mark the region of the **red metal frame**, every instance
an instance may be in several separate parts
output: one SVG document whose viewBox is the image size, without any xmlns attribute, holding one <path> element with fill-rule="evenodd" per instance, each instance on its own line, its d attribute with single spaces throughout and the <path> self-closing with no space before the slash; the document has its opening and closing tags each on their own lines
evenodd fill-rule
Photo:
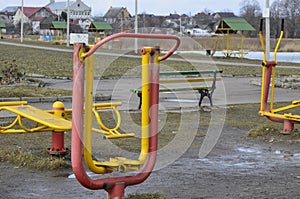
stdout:
<svg viewBox="0 0 300 199">
<path fill-rule="evenodd" d="M 150 102 L 149 104 L 151 121 L 149 127 L 149 153 L 142 168 L 137 175 L 130 176 L 112 177 L 97 179 L 92 179 L 87 175 L 83 165 L 82 151 L 84 146 L 82 142 L 83 128 L 83 116 L 84 112 L 83 108 L 84 100 L 83 101 L 84 93 L 84 65 L 83 60 L 80 61 L 80 51 L 83 47 L 83 44 L 74 44 L 74 56 L 73 79 L 73 96 L 72 107 L 73 111 L 72 118 L 72 152 L 71 154 L 73 171 L 77 179 L 84 187 L 95 190 L 98 189 L 105 189 L 108 193 L 110 198 L 124 198 L 124 189 L 129 186 L 141 183 L 148 178 L 155 165 L 158 139 L 157 132 L 158 134 L 158 97 L 159 93 L 158 89 L 159 81 L 159 67 L 151 67 L 150 80 L 152 81 L 150 84 Z M 113 39 L 121 37 L 141 38 L 164 39 L 176 40 L 176 44 L 172 47 L 168 53 L 161 57 L 159 61 L 164 60 L 173 54 L 180 44 L 180 40 L 178 37 L 170 35 L 159 35 L 122 33 L 118 33 L 102 40 L 98 43 L 85 54 L 85 57 L 89 56 L 95 52 L 97 48 L 98 48 L 105 43 Z M 151 54 L 150 65 L 155 65 L 154 55 L 160 51 L 156 48 L 153 54 Z"/>
</svg>

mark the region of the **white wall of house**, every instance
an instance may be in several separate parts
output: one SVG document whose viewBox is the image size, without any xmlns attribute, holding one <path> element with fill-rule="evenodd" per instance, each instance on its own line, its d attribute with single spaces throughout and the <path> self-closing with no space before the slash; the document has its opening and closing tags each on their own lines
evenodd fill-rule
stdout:
<svg viewBox="0 0 300 199">
<path fill-rule="evenodd" d="M 13 24 L 16 26 L 20 21 L 21 23 L 21 19 L 23 15 L 23 22 L 25 23 L 29 23 L 30 21 L 30 19 L 26 16 L 24 15 L 20 8 L 16 11 L 16 13 L 14 17 Z"/>
<path fill-rule="evenodd" d="M 78 1 L 74 3 L 70 6 L 69 10 L 70 8 L 70 18 L 73 19 L 84 19 L 91 18 L 91 8 L 87 6 L 87 5 L 80 1 Z"/>
<path fill-rule="evenodd" d="M 33 33 L 36 33 L 40 31 L 40 21 L 32 21 L 32 29 Z"/>
</svg>

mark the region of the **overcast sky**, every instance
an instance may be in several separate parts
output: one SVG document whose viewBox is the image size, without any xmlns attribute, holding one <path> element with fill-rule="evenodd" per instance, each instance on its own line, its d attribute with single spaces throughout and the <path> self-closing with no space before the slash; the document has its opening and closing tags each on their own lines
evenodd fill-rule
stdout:
<svg viewBox="0 0 300 199">
<path fill-rule="evenodd" d="M 194 15 L 199 12 L 203 11 L 205 9 L 211 10 L 212 12 L 225 11 L 231 11 L 238 15 L 239 13 L 240 4 L 243 0 L 185 0 L 138 0 L 138 13 L 142 13 L 144 12 L 149 14 L 164 15 L 168 15 L 171 13 Z M 92 8 L 92 15 L 103 15 L 108 10 L 110 6 L 117 7 L 126 7 L 133 16 L 135 12 L 135 0 L 83 0 L 83 2 Z M 49 3 L 49 0 L 23 0 L 24 6 L 33 6 L 35 7 L 44 6 Z M 22 1 L 22 0 L 0 0 L 0 11 L 7 6 L 20 6 Z M 258 2 L 261 2 L 261 7 L 263 11 L 265 7 L 265 0 L 258 0 Z M 66 0 L 56 0 L 57 2 Z M 272 0 L 270 2 L 271 5 Z"/>
</svg>

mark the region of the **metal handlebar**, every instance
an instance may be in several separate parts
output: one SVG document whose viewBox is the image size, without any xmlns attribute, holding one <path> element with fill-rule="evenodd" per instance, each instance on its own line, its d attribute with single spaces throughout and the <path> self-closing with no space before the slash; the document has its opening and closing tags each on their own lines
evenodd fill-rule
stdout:
<svg viewBox="0 0 300 199">
<path fill-rule="evenodd" d="M 86 57 L 87 57 L 91 55 L 100 47 L 104 44 L 114 39 L 123 37 L 130 38 L 141 38 L 160 39 L 166 39 L 175 40 L 176 42 L 176 43 L 165 55 L 160 58 L 160 61 L 164 60 L 171 56 L 176 50 L 179 47 L 180 43 L 180 38 L 176 36 L 172 35 L 156 34 L 144 34 L 126 33 L 118 33 L 116 34 L 115 34 L 105 38 L 99 42 L 90 49 L 85 53 L 82 54 L 80 58 L 82 62 Z"/>
</svg>

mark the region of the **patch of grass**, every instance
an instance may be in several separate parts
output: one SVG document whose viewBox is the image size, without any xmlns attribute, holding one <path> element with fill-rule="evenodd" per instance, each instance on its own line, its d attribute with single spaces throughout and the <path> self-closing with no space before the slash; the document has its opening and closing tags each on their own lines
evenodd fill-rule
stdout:
<svg viewBox="0 0 300 199">
<path fill-rule="evenodd" d="M 25 152 L 18 148 L 16 149 L 12 149 L 0 150 L 0 160 L 3 161 L 7 161 L 17 166 L 18 167 L 26 167 L 41 170 L 45 170 L 43 169 L 50 170 L 55 170 L 65 168 L 69 168 L 70 166 L 65 160 L 61 158 L 57 158 L 53 157 L 43 158 L 33 154 Z"/>
<path fill-rule="evenodd" d="M 249 130 L 249 131 L 247 135 L 249 137 L 253 137 L 253 138 L 261 136 L 265 136 L 271 134 L 279 134 L 279 130 L 272 127 L 273 126 L 261 125 L 260 127 Z"/>
<path fill-rule="evenodd" d="M 55 97 L 66 96 L 70 96 L 72 95 L 72 91 L 68 90 L 58 89 L 45 88 L 41 87 L 25 86 L 20 85 L 22 86 L 9 86 L 1 87 L 0 90 L 0 97 L 4 98 L 15 97 Z"/>
<path fill-rule="evenodd" d="M 25 74 L 35 74 L 44 75 L 48 77 L 72 77 L 73 53 L 71 52 L 61 52 L 31 48 L 4 45 L 0 44 L 0 48 L 3 49 L 0 61 L 0 71 L 4 66 L 2 62 L 16 60 L 16 64 L 23 69 Z M 123 75 L 140 75 L 141 59 L 134 58 L 116 57 L 107 56 L 96 54 L 95 59 L 96 75 L 104 78 L 115 77 L 119 77 Z M 218 68 L 223 70 L 224 75 L 244 76 L 247 75 L 261 75 L 261 61 L 257 60 L 253 60 L 234 58 L 213 57 L 213 61 L 218 61 L 242 63 L 249 63 L 257 65 L 259 67 L 230 66 L 219 64 L 217 66 Z M 163 71 L 167 68 L 162 66 L 164 65 L 175 70 L 189 70 L 197 68 L 198 69 L 215 68 L 215 64 L 207 64 L 193 63 L 171 60 L 167 60 L 161 63 Z M 299 74 L 298 70 L 290 69 L 279 69 L 277 72 L 278 75 L 291 75 L 296 73 Z M 184 57 L 199 60 L 210 60 L 210 58 L 204 56 L 200 56 L 193 54 L 195 55 L 184 55 Z M 32 40 L 30 45 L 38 45 L 36 46 L 44 45 L 40 41 L 35 44 Z M 62 47 L 53 45 L 52 47 L 59 48 L 64 48 Z M 181 56 L 175 55 L 171 57 L 178 58 Z M 283 63 L 279 65 L 290 65 L 287 63 Z M 300 64 L 292 63 L 292 65 L 298 65 L 300 68 Z M 44 46 L 49 46 L 49 44 L 45 42 Z M 133 70 L 129 73 L 126 73 L 131 70 Z"/>
<path fill-rule="evenodd" d="M 138 194 L 130 194 L 125 198 L 128 199 L 167 199 L 167 198 L 164 194 L 158 193 L 146 193 L 140 194 L 136 193 Z"/>
</svg>

